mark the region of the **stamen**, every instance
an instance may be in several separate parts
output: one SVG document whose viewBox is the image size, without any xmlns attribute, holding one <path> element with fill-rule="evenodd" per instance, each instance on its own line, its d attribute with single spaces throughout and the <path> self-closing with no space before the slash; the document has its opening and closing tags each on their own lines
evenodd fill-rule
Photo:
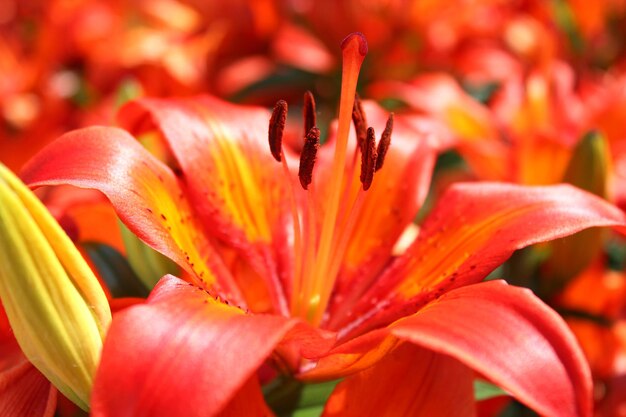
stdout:
<svg viewBox="0 0 626 417">
<path fill-rule="evenodd" d="M 276 104 L 274 108 L 269 122 L 268 137 L 271 154 L 282 165 L 284 177 L 288 185 L 288 192 L 294 231 L 294 278 L 292 283 L 291 306 L 296 302 L 300 291 L 297 286 L 300 281 L 302 261 L 302 236 L 300 218 L 296 202 L 295 189 L 292 176 L 288 166 L 287 158 L 283 158 L 282 151 L 282 139 L 285 126 L 288 107 L 287 103 L 283 100 L 279 100 Z"/>
<path fill-rule="evenodd" d="M 288 106 L 285 100 L 279 100 L 274 107 L 269 124 L 268 136 L 270 151 L 273 157 L 279 162 L 281 162 L 282 139 L 285 126 Z"/>
<path fill-rule="evenodd" d="M 302 259 L 302 227 L 300 223 L 300 217 L 298 211 L 295 194 L 295 188 L 286 158 L 282 158 L 283 175 L 287 180 L 289 187 L 289 200 L 291 208 L 291 213 L 293 222 L 294 234 L 294 272 L 292 284 L 291 305 L 292 309 L 296 302 L 297 304 L 300 291 Z"/>
<path fill-rule="evenodd" d="M 360 179 L 363 186 L 363 190 L 367 191 L 370 187 L 372 183 L 376 164 L 377 162 L 377 155 L 375 139 L 375 133 L 373 128 L 369 127 L 367 130 L 367 136 L 361 147 L 361 170 Z"/>
<path fill-rule="evenodd" d="M 317 154 L 320 144 L 320 130 L 316 127 L 312 127 L 307 134 L 305 140 L 301 156 L 298 175 L 302 186 L 306 191 L 312 180 L 312 174 Z"/>
<path fill-rule="evenodd" d="M 313 94 L 309 91 L 307 91 L 304 96 L 303 116 L 304 124 L 304 131 L 306 135 L 311 129 L 317 125 L 316 118 L 316 105 L 315 100 Z"/>
<path fill-rule="evenodd" d="M 394 115 L 395 114 L 391 113 L 386 123 L 386 125 L 378 145 L 375 171 L 380 170 L 383 166 L 385 157 L 390 145 L 392 130 L 393 132 Z"/>
<path fill-rule="evenodd" d="M 365 116 L 360 98 L 357 93 L 355 96 L 355 100 L 352 113 L 352 120 L 355 128 L 357 139 L 357 145 L 360 146 L 366 138 L 367 132 L 367 124 Z"/>
</svg>

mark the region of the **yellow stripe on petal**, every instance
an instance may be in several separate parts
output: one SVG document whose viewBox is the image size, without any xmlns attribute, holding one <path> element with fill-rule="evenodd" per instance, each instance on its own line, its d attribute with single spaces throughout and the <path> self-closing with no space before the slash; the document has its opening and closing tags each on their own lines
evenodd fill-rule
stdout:
<svg viewBox="0 0 626 417">
<path fill-rule="evenodd" d="M 273 187 L 264 186 L 262 182 L 267 175 L 266 170 L 274 165 L 265 165 L 260 167 L 260 160 L 255 168 L 251 155 L 245 154 L 239 143 L 226 140 L 227 134 L 214 127 L 214 130 L 220 133 L 220 137 L 216 137 L 215 146 L 208 150 L 210 154 L 217 174 L 214 179 L 216 193 L 214 197 L 222 200 L 224 210 L 231 218 L 235 226 L 244 232 L 248 241 L 253 242 L 269 242 L 271 238 L 271 228 L 268 221 L 270 217 L 266 200 L 268 193 L 273 193 Z"/>
<path fill-rule="evenodd" d="M 31 186 L 56 185 L 65 184 L 83 188 L 95 189 L 103 193 L 111 202 L 120 218 L 137 237 L 154 249 L 168 257 L 189 272 L 191 281 L 204 288 L 209 288 L 217 284 L 224 295 L 233 293 L 233 302 L 240 302 L 230 275 L 205 232 L 204 226 L 196 214 L 188 197 L 187 190 L 170 169 L 151 156 L 137 141 L 126 132 L 119 129 L 102 127 L 91 127 L 67 133 L 37 155 L 24 169 L 23 174 Z"/>
<path fill-rule="evenodd" d="M 270 115 L 267 109 L 234 105 L 209 96 L 203 96 L 188 99 L 174 100 L 144 99 L 129 103 L 120 110 L 120 122 L 136 135 L 157 130 L 168 145 L 182 173 L 181 178 L 185 193 L 206 230 L 214 240 L 236 249 L 238 253 L 264 281 L 272 300 L 272 304 L 277 311 L 286 312 L 287 304 L 280 280 L 288 274 L 283 268 L 291 262 L 288 258 L 293 255 L 288 251 L 281 252 L 279 261 L 274 257 L 275 253 L 287 247 L 292 225 L 289 221 L 289 180 L 271 155 L 267 140 L 267 128 Z"/>
<path fill-rule="evenodd" d="M 68 237 L 35 196 L 5 167 L 0 164 L 0 296 L 18 343 L 28 358 L 60 391 L 83 409 L 88 409 L 90 394 L 102 347 L 102 342 L 111 320 L 111 315 L 105 295 L 96 278 Z"/>
<path fill-rule="evenodd" d="M 169 146 L 184 174 L 184 179 L 195 207 L 214 233 L 222 239 L 239 247 L 258 243 L 267 244 L 273 242 L 277 229 L 285 226 L 282 220 L 288 206 L 287 183 L 280 166 L 272 159 L 267 143 L 267 127 L 270 116 L 266 109 L 233 105 L 208 96 L 185 100 L 164 100 L 146 99 L 127 104 L 120 113 L 121 121 L 130 131 L 139 134 L 158 129 Z M 152 123 L 146 123 L 146 115 L 151 119 Z"/>
</svg>

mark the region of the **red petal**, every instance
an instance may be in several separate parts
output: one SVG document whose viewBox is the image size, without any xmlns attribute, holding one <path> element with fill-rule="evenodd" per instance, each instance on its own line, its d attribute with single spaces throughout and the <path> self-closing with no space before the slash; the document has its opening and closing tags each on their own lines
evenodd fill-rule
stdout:
<svg viewBox="0 0 626 417">
<path fill-rule="evenodd" d="M 412 248 L 407 251 L 406 258 L 417 257 L 420 264 L 409 267 L 411 276 L 418 279 L 417 286 L 427 288 L 446 280 L 456 271 L 463 283 L 478 282 L 510 256 L 512 252 L 530 245 L 560 238 L 591 227 L 608 226 L 626 228 L 626 216 L 620 210 L 601 198 L 568 185 L 537 187 L 526 187 L 509 184 L 484 182 L 453 185 L 441 198 L 439 204 L 435 207 L 422 227 L 418 239 Z M 410 283 L 399 290 L 406 295 L 412 292 Z"/>
<path fill-rule="evenodd" d="M 479 177 L 491 180 L 508 180 L 511 175 L 511 167 L 506 163 L 509 156 L 509 148 L 500 138 L 495 118 L 490 110 L 463 91 L 460 85 L 451 76 L 441 73 L 434 73 L 420 76 L 409 83 L 387 81 L 378 83 L 372 87 L 372 92 L 375 96 L 399 98 L 418 111 L 424 112 L 439 121 L 450 129 L 450 133 L 457 139 L 458 143 L 457 147 Z"/>
<path fill-rule="evenodd" d="M 284 64 L 310 72 L 321 74 L 330 72 L 336 64 L 335 58 L 320 40 L 305 30 L 301 27 L 285 22 L 275 35 L 272 47 L 276 60 Z"/>
<path fill-rule="evenodd" d="M 53 417 L 56 407 L 57 391 L 45 377 L 24 357 L 21 354 L 21 359 L 15 363 L 11 368 L 0 371 L 0 415 L 7 417 L 21 417 L 25 416 L 40 417 Z"/>
<path fill-rule="evenodd" d="M 156 287 L 145 305 L 128 308 L 115 316 L 104 345 L 101 363 L 96 377 L 92 402 L 92 412 L 95 417 L 149 416 L 154 417 L 189 416 L 213 416 L 220 412 L 255 373 L 262 363 L 297 321 L 270 315 L 247 315 L 238 309 L 219 302 L 202 290 L 174 277 L 166 275 Z"/>
<path fill-rule="evenodd" d="M 197 280 L 212 284 L 217 277 L 234 299 L 237 295 L 234 285 L 229 282 L 230 274 L 221 264 L 212 247 L 203 234 L 202 229 L 172 171 L 154 158 L 125 131 L 113 128 L 94 127 L 68 133 L 43 150 L 24 167 L 23 180 L 33 186 L 68 184 L 80 187 L 97 189 L 109 198 L 120 217 L 134 233 L 152 247 L 169 257 L 190 272 Z"/>
<path fill-rule="evenodd" d="M 398 321 L 390 327 L 392 334 L 426 348 L 452 356 L 484 375 L 540 414 L 549 417 L 591 416 L 592 386 L 589 368 L 582 353 L 573 336 L 561 318 L 528 290 L 509 286 L 502 281 L 491 281 L 453 290 L 414 315 Z"/>
<path fill-rule="evenodd" d="M 299 379 L 307 381 L 326 381 L 340 378 L 361 371 L 370 367 L 378 362 L 401 343 L 397 338 L 390 336 L 386 328 L 370 332 L 341 344 L 319 359 L 315 364 L 314 369 L 306 370 L 297 376 Z"/>
<path fill-rule="evenodd" d="M 101 242 L 113 247 L 124 255 L 125 250 L 117 222 L 118 218 L 108 201 L 102 194 L 94 190 L 79 189 L 71 186 L 52 188 L 45 193 L 42 200 L 48 209 L 65 229 L 66 224 L 70 224 L 75 228 L 76 236 L 68 232 L 75 242 Z"/>
<path fill-rule="evenodd" d="M 219 415 L 221 417 L 270 417 L 274 415 L 265 402 L 257 376 L 253 376 L 242 388 L 222 411 Z"/>
<path fill-rule="evenodd" d="M 267 287 L 271 290 L 275 306 L 287 312 L 284 296 L 280 291 L 278 266 L 275 262 L 276 255 L 288 244 L 286 230 L 290 230 L 289 184 L 280 164 L 271 157 L 267 140 L 267 132 L 270 116 L 267 109 L 234 105 L 209 96 L 183 100 L 168 100 L 146 99 L 133 102 L 125 106 L 120 113 L 121 123 L 136 135 L 155 129 L 160 131 L 182 169 L 191 201 L 212 233 L 240 250 L 253 267 L 267 282 Z"/>
<path fill-rule="evenodd" d="M 452 288 L 481 281 L 485 276 L 503 262 L 516 250 L 537 243 L 555 239 L 592 227 L 605 226 L 616 226 L 623 230 L 626 220 L 624 213 L 601 198 L 568 185 L 537 187 L 527 187 L 509 184 L 484 182 L 452 185 L 444 195 L 425 221 L 418 238 L 408 251 L 395 262 L 361 300 L 360 306 L 354 312 L 356 317 L 372 310 L 372 300 L 387 297 L 374 308 L 379 311 L 377 318 L 368 320 L 369 327 L 384 325 L 393 320 L 411 313 L 437 296 Z"/>
<path fill-rule="evenodd" d="M 209 96 L 185 100 L 168 100 L 146 99 L 131 102 L 120 111 L 121 122 L 137 135 L 156 128 L 162 133 L 185 174 L 185 180 L 200 212 L 218 229 L 214 231 L 227 241 L 239 244 L 263 241 L 269 241 L 278 221 L 279 208 L 285 204 L 284 183 L 280 164 L 272 159 L 267 141 L 267 129 L 270 117 L 266 109 L 234 105 Z"/>
<path fill-rule="evenodd" d="M 24 356 L 11 332 L 7 317 L 1 304 L 0 307 L 0 415 L 4 417 L 53 417 L 56 408 L 57 392 L 51 384 Z"/>
<path fill-rule="evenodd" d="M 347 378 L 338 385 L 329 399 L 323 417 L 339 416 L 343 417 L 378 416 L 385 417 L 421 416 L 436 417 L 465 416 L 470 417 L 475 415 L 473 395 L 473 373 L 468 368 L 452 358 L 405 343 L 396 349 L 373 367 Z"/>
</svg>

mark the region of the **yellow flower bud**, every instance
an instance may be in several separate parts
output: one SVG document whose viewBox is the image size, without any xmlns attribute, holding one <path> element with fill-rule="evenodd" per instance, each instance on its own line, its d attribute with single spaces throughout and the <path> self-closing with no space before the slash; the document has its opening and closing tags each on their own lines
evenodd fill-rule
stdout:
<svg viewBox="0 0 626 417">
<path fill-rule="evenodd" d="M 601 252 L 603 243 L 603 230 L 598 228 L 592 228 L 580 232 L 576 234 L 550 243 L 551 253 L 549 258 L 543 268 L 543 290 L 548 294 L 558 291 L 572 279 L 584 270 Z M 563 181 L 571 184 L 602 197 L 606 197 L 608 178 L 610 170 L 610 158 L 609 149 L 606 139 L 599 133 L 592 131 L 585 135 L 573 150 L 572 156 L 566 170 Z"/>
<path fill-rule="evenodd" d="M 573 150 L 573 153 L 564 176 L 564 182 L 570 183 L 580 188 L 602 197 L 606 197 L 607 191 L 607 180 L 610 168 L 610 163 L 611 159 L 608 144 L 606 138 L 600 133 L 595 131 L 591 131 L 584 136 Z"/>
<path fill-rule="evenodd" d="M 104 337 L 111 320 L 111 312 L 105 295 L 98 281 L 72 242 L 44 206 L 28 188 L 4 166 L 0 163 L 0 296 L 16 338 L 25 355 L 62 393 L 82 408 L 87 410 L 93 381 L 100 357 Z"/>
</svg>

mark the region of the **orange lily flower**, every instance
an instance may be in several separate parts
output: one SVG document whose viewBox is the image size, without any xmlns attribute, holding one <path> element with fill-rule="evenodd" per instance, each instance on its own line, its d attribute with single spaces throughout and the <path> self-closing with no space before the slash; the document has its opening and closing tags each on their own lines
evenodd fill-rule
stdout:
<svg viewBox="0 0 626 417">
<path fill-rule="evenodd" d="M 95 127 L 68 133 L 27 164 L 22 177 L 32 186 L 68 184 L 102 191 L 110 200 L 121 219 L 138 237 L 185 268 L 187 282 L 168 275 L 156 286 L 146 304 L 128 308 L 114 318 L 105 343 L 91 403 L 93 416 L 159 416 L 268 415 L 255 373 L 265 363 L 306 382 L 344 378 L 329 399 L 323 415 L 474 415 L 472 384 L 475 370 L 545 416 L 589 416 L 591 412 L 590 374 L 582 354 L 562 320 L 528 291 L 497 282 L 479 282 L 518 248 L 570 234 L 589 227 L 626 225 L 624 213 L 601 199 L 569 186 L 529 187 L 497 183 L 456 184 L 444 194 L 407 248 L 395 245 L 412 222 L 425 197 L 435 156 L 427 137 L 404 118 L 389 119 L 377 147 L 372 125 L 382 128 L 386 121 L 381 110 L 354 102 L 357 77 L 368 46 L 360 33 L 351 35 L 342 42 L 344 65 L 339 121 L 327 145 L 320 147 L 312 96 L 305 96 L 305 137 L 297 179 L 289 168 L 295 155 L 281 143 L 288 105 L 279 101 L 270 120 L 270 152 L 265 135 L 269 114 L 263 109 L 231 105 L 209 96 L 177 100 L 144 99 L 127 104 L 120 112 L 121 123 L 136 136 L 157 130 L 176 159 L 174 170 L 155 159 L 123 129 Z M 393 144 L 388 145 L 393 124 Z"/>
<path fill-rule="evenodd" d="M 595 193 L 613 199 L 620 207 L 624 206 L 624 176 L 622 168 L 626 133 L 621 123 L 626 107 L 624 77 L 611 72 L 600 78 L 579 80 L 580 87 L 574 90 L 575 74 L 565 63 L 553 62 L 551 67 L 535 70 L 523 78 L 520 65 L 493 50 L 484 50 L 493 61 L 506 63 L 511 75 L 507 78 L 495 71 L 488 72 L 475 60 L 479 55 L 478 51 L 467 67 L 483 77 L 482 81 L 491 79 L 503 82 L 501 89 L 491 99 L 488 107 L 469 97 L 452 78 L 444 75 L 421 77 L 412 83 L 410 90 L 403 93 L 414 107 L 423 109 L 435 117 L 446 121 L 460 142 L 459 151 L 468 161 L 476 176 L 489 179 L 498 178 L 509 181 L 528 184 L 546 184 L 573 180 L 580 186 L 584 184 Z M 596 393 L 597 405 L 604 410 L 597 415 L 612 415 L 618 412 L 621 386 L 618 379 L 624 374 L 621 365 L 623 350 L 621 321 L 613 313 L 601 324 L 586 317 L 567 318 L 567 322 L 578 337 L 591 364 L 594 378 L 611 386 L 606 390 L 599 389 Z M 549 257 L 541 267 L 540 287 L 549 294 L 551 286 L 563 286 L 598 256 L 606 240 L 600 235 L 590 233 L 553 247 Z M 596 304 L 620 292 L 604 283 L 620 284 L 616 273 L 603 270 L 600 265 L 593 265 L 564 290 L 566 300 L 577 294 L 579 304 L 575 312 L 605 317 Z M 606 139 L 606 146 L 601 138 L 596 143 L 596 160 L 572 164 L 575 151 L 584 141 L 579 141 L 584 133 L 593 129 Z M 437 94 L 443 105 L 434 109 L 428 98 L 438 91 L 450 91 L 449 95 Z M 551 300 L 557 308 L 564 306 L 560 301 Z M 394 92 L 402 89 L 396 85 Z"/>
<path fill-rule="evenodd" d="M 211 3 L 189 4 L 175 0 L 138 1 L 68 0 L 5 0 L 0 8 L 0 161 L 15 171 L 46 144 L 66 131 L 85 125 L 85 119 L 97 119 L 98 123 L 111 123 L 112 119 L 108 117 L 115 107 L 115 97 L 127 80 L 137 81 L 140 90 L 152 96 L 183 95 L 214 88 L 212 74 L 235 58 L 265 51 L 267 35 L 273 32 L 278 17 L 272 2 L 243 0 L 229 2 L 228 7 Z M 229 51 L 238 51 L 234 58 Z"/>
</svg>

